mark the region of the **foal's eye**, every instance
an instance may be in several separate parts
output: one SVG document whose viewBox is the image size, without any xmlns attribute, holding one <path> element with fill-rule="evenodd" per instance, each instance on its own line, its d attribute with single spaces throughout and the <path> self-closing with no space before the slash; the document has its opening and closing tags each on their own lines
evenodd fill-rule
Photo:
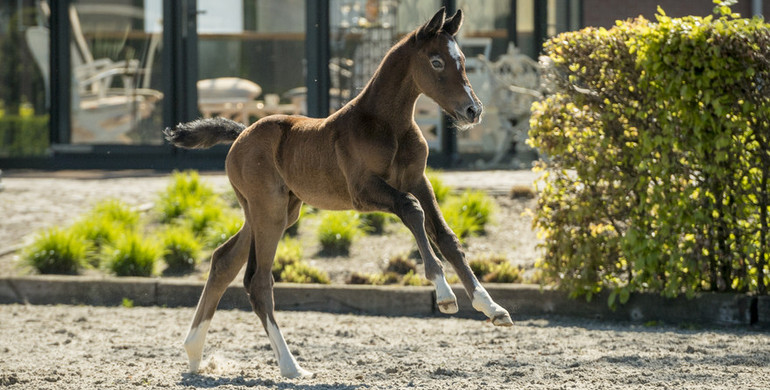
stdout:
<svg viewBox="0 0 770 390">
<path fill-rule="evenodd" d="M 431 59 L 431 64 L 434 69 L 439 70 L 443 69 L 444 65 L 442 61 L 437 59 L 433 59 L 432 61 Z"/>
</svg>

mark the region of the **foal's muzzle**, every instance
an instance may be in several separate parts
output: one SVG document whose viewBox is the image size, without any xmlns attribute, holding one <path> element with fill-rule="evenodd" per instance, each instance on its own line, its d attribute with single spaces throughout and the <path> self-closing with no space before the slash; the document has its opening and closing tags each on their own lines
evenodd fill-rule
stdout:
<svg viewBox="0 0 770 390">
<path fill-rule="evenodd" d="M 474 102 L 469 104 L 461 109 L 455 111 L 455 117 L 469 124 L 475 124 L 479 122 L 483 109 L 481 103 Z"/>
</svg>

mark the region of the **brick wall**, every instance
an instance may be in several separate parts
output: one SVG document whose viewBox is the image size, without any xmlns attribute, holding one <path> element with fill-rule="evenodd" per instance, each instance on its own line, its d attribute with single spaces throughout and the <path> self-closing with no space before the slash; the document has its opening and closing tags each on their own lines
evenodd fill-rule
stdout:
<svg viewBox="0 0 770 390">
<path fill-rule="evenodd" d="M 613 27 L 616 20 L 623 20 L 641 15 L 653 21 L 659 4 L 667 14 L 673 17 L 679 17 L 688 15 L 705 16 L 711 14 L 714 7 L 713 0 L 621 0 L 583 0 L 583 16 L 584 26 L 605 27 Z M 732 7 L 733 12 L 739 13 L 744 17 L 751 17 L 752 0 L 741 0 Z M 770 15 L 770 0 L 763 0 L 763 12 L 767 20 Z"/>
</svg>

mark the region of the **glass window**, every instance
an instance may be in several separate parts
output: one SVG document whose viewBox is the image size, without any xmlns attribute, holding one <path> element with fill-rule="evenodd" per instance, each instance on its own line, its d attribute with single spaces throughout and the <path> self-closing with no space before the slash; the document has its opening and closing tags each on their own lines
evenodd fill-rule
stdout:
<svg viewBox="0 0 770 390">
<path fill-rule="evenodd" d="M 69 20 L 71 24 L 72 107 L 71 143 L 76 144 L 161 144 L 160 129 L 162 121 L 159 54 L 162 37 L 161 0 L 74 0 L 69 10 Z"/>
<path fill-rule="evenodd" d="M 223 116 L 248 124 L 261 117 L 275 113 L 297 114 L 305 112 L 304 63 L 305 53 L 305 0 L 198 0 L 198 40 L 199 80 L 197 84 L 199 109 L 204 117 Z"/>
<path fill-rule="evenodd" d="M 0 157 L 21 157 L 40 156 L 46 154 L 49 144 L 49 123 L 48 108 L 50 103 L 48 81 L 48 66 L 49 50 L 47 20 L 35 0 L 0 1 L 0 70 Z"/>
</svg>

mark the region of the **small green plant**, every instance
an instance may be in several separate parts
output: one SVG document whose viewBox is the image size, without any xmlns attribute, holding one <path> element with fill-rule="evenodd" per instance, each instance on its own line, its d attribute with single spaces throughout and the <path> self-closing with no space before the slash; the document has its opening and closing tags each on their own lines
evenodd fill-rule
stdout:
<svg viewBox="0 0 770 390">
<path fill-rule="evenodd" d="M 490 222 L 495 206 L 494 200 L 482 191 L 468 190 L 458 197 L 452 197 L 446 201 L 442 208 L 442 212 L 448 224 L 461 240 L 468 237 L 485 232 L 486 225 Z"/>
<path fill-rule="evenodd" d="M 440 171 L 430 169 L 426 169 L 426 174 L 433 189 L 435 197 L 438 203 L 442 204 L 448 199 L 452 189 L 444 183 L 440 176 Z"/>
<path fill-rule="evenodd" d="M 348 284 L 360 285 L 369 284 L 373 284 L 374 275 L 354 272 L 346 279 L 345 283 Z"/>
<path fill-rule="evenodd" d="M 133 308 L 135 304 L 134 305 L 134 300 L 127 298 L 123 297 L 122 300 L 121 306 L 125 308 Z"/>
<path fill-rule="evenodd" d="M 202 246 L 199 240 L 192 231 L 180 226 L 176 226 L 168 229 L 162 233 L 162 242 L 164 250 L 163 259 L 167 266 L 166 271 L 174 273 L 183 272 L 188 272 L 194 269 L 198 263 Z"/>
<path fill-rule="evenodd" d="M 86 264 L 86 258 L 90 252 L 91 248 L 87 241 L 81 236 L 72 230 L 65 230 L 58 228 L 52 228 L 41 232 L 30 246 L 26 248 L 24 256 L 27 262 L 39 272 L 45 274 L 77 274 Z"/>
<path fill-rule="evenodd" d="M 109 199 L 98 203 L 97 203 L 86 216 L 88 218 L 97 218 L 109 220 L 120 225 L 125 228 L 132 229 L 136 228 L 139 225 L 140 217 L 139 213 L 122 201 L 115 199 Z"/>
<path fill-rule="evenodd" d="M 330 280 L 327 273 L 311 266 L 304 262 L 295 262 L 297 263 L 288 264 L 283 270 L 280 275 L 280 281 L 290 283 L 312 283 L 329 284 Z"/>
<path fill-rule="evenodd" d="M 121 235 L 123 230 L 122 226 L 104 217 L 97 217 L 89 218 L 85 217 L 76 222 L 70 229 L 80 236 L 92 245 L 94 250 L 87 260 L 91 266 L 98 267 L 100 259 L 99 254 L 104 246 L 108 245 Z"/>
<path fill-rule="evenodd" d="M 212 227 L 224 218 L 223 207 L 225 206 L 220 202 L 213 200 L 209 202 L 190 209 L 186 214 L 185 220 L 189 221 L 190 229 L 197 235 L 203 235 L 206 230 Z"/>
<path fill-rule="evenodd" d="M 522 280 L 522 269 L 514 266 L 508 261 L 501 263 L 492 269 L 491 272 L 483 277 L 483 282 L 494 283 L 520 283 Z"/>
<path fill-rule="evenodd" d="M 163 256 L 163 248 L 155 242 L 144 238 L 137 233 L 129 233 L 120 237 L 112 244 L 107 246 L 104 251 L 104 263 L 109 270 L 119 276 L 149 276 L 154 273 L 157 260 Z"/>
<path fill-rule="evenodd" d="M 378 235 L 383 234 L 386 224 L 390 220 L 390 216 L 386 213 L 380 212 L 373 212 L 369 213 L 363 213 L 359 215 L 360 226 L 363 231 L 368 234 L 373 234 Z"/>
<path fill-rule="evenodd" d="M 523 185 L 514 185 L 510 190 L 510 197 L 514 199 L 534 199 L 536 196 L 535 190 L 531 186 Z"/>
<path fill-rule="evenodd" d="M 186 214 L 191 210 L 205 204 L 216 196 L 211 186 L 201 180 L 199 174 L 195 171 L 189 171 L 181 172 L 175 171 L 172 176 L 172 181 L 166 189 L 159 194 L 158 202 L 156 207 L 162 222 L 168 222 Z"/>
<path fill-rule="evenodd" d="M 401 284 L 408 286 L 430 286 L 432 283 L 425 278 L 414 271 L 410 271 L 402 277 Z"/>
<path fill-rule="evenodd" d="M 211 224 L 207 229 L 205 234 L 207 247 L 216 248 L 225 242 L 242 228 L 244 221 L 242 214 L 239 214 L 235 212 L 226 212 L 223 213 L 221 218 Z"/>
<path fill-rule="evenodd" d="M 279 243 L 276 252 L 272 268 L 273 277 L 277 281 L 281 281 L 281 274 L 287 266 L 299 263 L 302 261 L 303 254 L 302 247 L 299 241 L 290 237 L 284 237 Z"/>
<path fill-rule="evenodd" d="M 411 260 L 405 255 L 399 255 L 390 259 L 386 265 L 385 272 L 393 272 L 399 275 L 406 275 L 410 273 L 414 273 L 417 271 L 415 262 Z"/>
<path fill-rule="evenodd" d="M 484 277 L 491 272 L 497 267 L 501 264 L 508 261 L 503 257 L 499 256 L 487 255 L 469 261 L 469 265 L 476 277 L 480 279 Z"/>
<path fill-rule="evenodd" d="M 318 232 L 318 236 L 322 247 L 322 253 L 329 255 L 347 255 L 351 245 L 356 236 L 360 234 L 358 213 L 351 211 L 343 212 L 326 212 L 322 213 Z"/>
</svg>

